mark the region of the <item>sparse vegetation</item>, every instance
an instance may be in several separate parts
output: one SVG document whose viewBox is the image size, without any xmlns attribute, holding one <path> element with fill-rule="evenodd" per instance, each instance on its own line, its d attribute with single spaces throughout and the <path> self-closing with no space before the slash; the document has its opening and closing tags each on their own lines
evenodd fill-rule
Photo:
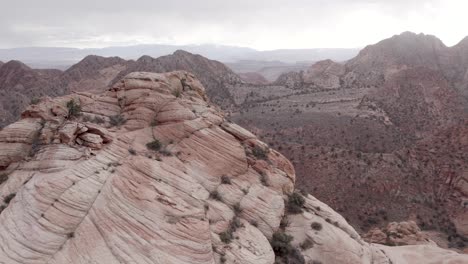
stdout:
<svg viewBox="0 0 468 264">
<path fill-rule="evenodd" d="M 276 257 L 276 263 L 295 264 L 304 264 L 305 262 L 304 258 L 298 249 L 293 247 L 291 244 L 293 237 L 287 234 L 282 231 L 278 231 L 274 233 L 270 243 L 272 247 Z"/>
<path fill-rule="evenodd" d="M 221 183 L 224 184 L 231 184 L 231 179 L 226 175 L 222 175 L 221 178 Z"/>
<path fill-rule="evenodd" d="M 241 211 L 240 204 L 238 203 L 234 205 L 233 208 L 234 213 L 236 216 L 240 214 L 242 210 Z"/>
<path fill-rule="evenodd" d="M 224 232 L 223 232 L 219 234 L 220 238 L 223 243 L 228 244 L 232 241 L 232 234 L 227 231 L 226 231 Z"/>
<path fill-rule="evenodd" d="M 266 173 L 262 171 L 260 174 L 260 180 L 263 185 L 267 187 L 269 186 L 268 177 Z"/>
<path fill-rule="evenodd" d="M 109 119 L 110 124 L 112 127 L 116 126 L 120 126 L 126 123 L 127 120 L 120 114 L 112 116 L 110 116 Z"/>
<path fill-rule="evenodd" d="M 181 91 L 178 89 L 175 90 L 171 93 L 177 98 L 179 98 L 181 95 Z"/>
<path fill-rule="evenodd" d="M 214 199 L 215 200 L 221 201 L 222 199 L 221 195 L 219 194 L 217 190 L 214 190 L 214 191 L 210 193 L 210 198 Z"/>
<path fill-rule="evenodd" d="M 92 118 L 88 115 L 83 115 L 82 120 L 84 122 L 91 122 L 92 120 Z"/>
<path fill-rule="evenodd" d="M 269 150 L 257 145 L 252 149 L 252 153 L 256 158 L 266 160 Z"/>
<path fill-rule="evenodd" d="M 306 238 L 301 244 L 300 246 L 302 250 L 306 250 L 312 248 L 314 244 L 314 243 L 310 238 Z"/>
<path fill-rule="evenodd" d="M 30 104 L 31 105 L 37 105 L 40 101 L 40 99 L 35 97 L 31 99 Z"/>
<path fill-rule="evenodd" d="M 237 229 L 243 227 L 243 225 L 238 217 L 234 217 L 230 222 L 230 224 L 227 230 L 221 233 L 220 234 L 220 238 L 223 243 L 228 244 L 232 241 L 234 232 L 236 232 Z"/>
<path fill-rule="evenodd" d="M 151 150 L 156 151 L 160 151 L 162 147 L 162 143 L 158 140 L 157 139 L 153 140 L 153 141 L 146 144 L 146 147 Z"/>
<path fill-rule="evenodd" d="M 287 209 L 288 213 L 295 214 L 297 214 L 302 213 L 303 209 L 302 209 L 304 205 L 305 201 L 304 197 L 298 192 L 294 192 L 288 196 L 287 207 Z"/>
<path fill-rule="evenodd" d="M 284 229 L 289 226 L 290 223 L 288 218 L 286 214 L 285 214 L 281 220 L 280 223 L 280 228 L 283 229 Z"/>
<path fill-rule="evenodd" d="M 93 120 L 92 121 L 92 122 L 97 124 L 101 124 L 105 123 L 105 121 L 102 117 L 96 116 L 95 116 Z"/>
<path fill-rule="evenodd" d="M 156 116 L 151 122 L 150 126 L 151 125 L 153 127 L 157 126 L 158 124 L 159 126 L 159 122 L 156 118 Z"/>
<path fill-rule="evenodd" d="M 5 173 L 1 173 L 0 176 L 0 184 L 1 184 L 7 180 L 8 179 L 8 175 Z"/>
<path fill-rule="evenodd" d="M 29 156 L 32 157 L 36 154 L 39 149 L 41 145 L 41 138 L 42 131 L 45 125 L 45 120 L 41 120 L 40 125 L 41 126 L 39 130 L 35 133 L 32 139 L 30 153 L 29 151 Z"/>
<path fill-rule="evenodd" d="M 317 222 L 313 222 L 311 225 L 311 228 L 314 230 L 318 231 L 322 230 L 322 224 Z"/>
<path fill-rule="evenodd" d="M 272 239 L 270 243 L 274 251 L 276 256 L 284 256 L 288 254 L 292 248 L 293 247 L 289 244 L 293 241 L 293 237 L 281 231 L 276 231 L 273 235 Z"/>
<path fill-rule="evenodd" d="M 166 148 L 167 146 L 157 139 L 154 139 L 153 141 L 146 144 L 146 147 L 150 150 L 159 152 L 161 155 L 166 156 L 172 156 L 173 154 Z"/>
<path fill-rule="evenodd" d="M 67 102 L 66 106 L 68 110 L 68 118 L 75 117 L 79 117 L 77 116 L 81 115 L 81 106 L 72 99 L 71 100 Z"/>
<path fill-rule="evenodd" d="M 16 193 L 12 193 L 4 197 L 4 202 L 5 204 L 9 204 L 12 199 L 16 196 Z"/>
<path fill-rule="evenodd" d="M 136 155 L 136 151 L 132 148 L 131 148 L 127 150 L 129 151 L 128 152 L 132 155 Z"/>
</svg>

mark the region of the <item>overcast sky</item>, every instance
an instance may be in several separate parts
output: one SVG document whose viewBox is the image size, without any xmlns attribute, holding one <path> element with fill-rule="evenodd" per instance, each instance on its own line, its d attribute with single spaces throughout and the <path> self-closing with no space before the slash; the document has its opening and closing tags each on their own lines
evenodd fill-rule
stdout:
<svg viewBox="0 0 468 264">
<path fill-rule="evenodd" d="M 468 35 L 468 17 L 466 13 L 468 9 L 468 0 L 230 0 L 134 0 L 130 1 L 114 0 L 0 0 L 0 48 L 39 46 L 90 47 L 101 47 L 119 45 L 146 44 L 219 44 L 252 47 L 261 50 L 285 48 L 348 48 L 361 47 L 405 31 L 421 32 L 438 36 L 447 46 L 452 46 Z"/>
</svg>

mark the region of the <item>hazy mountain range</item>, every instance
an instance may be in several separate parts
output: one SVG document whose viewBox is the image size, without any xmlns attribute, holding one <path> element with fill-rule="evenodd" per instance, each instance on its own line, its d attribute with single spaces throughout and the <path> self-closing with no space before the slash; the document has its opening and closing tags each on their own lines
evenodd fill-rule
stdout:
<svg viewBox="0 0 468 264">
<path fill-rule="evenodd" d="M 65 69 L 76 63 L 84 58 L 88 55 L 95 55 L 107 57 L 112 56 L 117 56 L 126 59 L 137 59 L 144 55 L 155 57 L 171 54 L 177 50 L 184 50 L 192 53 L 199 54 L 210 59 L 225 62 L 235 62 L 244 60 L 257 61 L 279 61 L 284 63 L 313 62 L 325 59 L 331 59 L 337 61 L 342 61 L 347 60 L 357 55 L 359 49 L 340 49 L 334 48 L 326 49 L 287 49 L 264 51 L 259 51 L 254 49 L 241 47 L 217 45 L 161 45 L 155 44 L 151 45 L 120 46 L 101 48 L 88 48 L 84 49 L 56 47 L 28 47 L 22 48 L 0 49 L 0 61 L 19 60 L 33 68 L 46 68 Z"/>
</svg>

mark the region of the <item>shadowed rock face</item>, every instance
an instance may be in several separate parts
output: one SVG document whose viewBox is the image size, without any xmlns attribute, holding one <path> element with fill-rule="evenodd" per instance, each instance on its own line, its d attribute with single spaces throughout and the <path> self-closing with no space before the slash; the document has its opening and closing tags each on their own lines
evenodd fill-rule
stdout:
<svg viewBox="0 0 468 264">
<path fill-rule="evenodd" d="M 273 264 L 278 249 L 269 245 L 274 233 L 281 232 L 292 236 L 291 246 L 297 249 L 299 263 L 446 263 L 467 263 L 468 257 L 430 245 L 397 247 L 393 248 L 364 242 L 343 217 L 310 195 L 305 196 L 301 214 L 285 213 L 288 197 L 293 192 L 295 179 L 294 169 L 289 161 L 257 139 L 253 134 L 234 124 L 226 121 L 222 113 L 208 101 L 203 87 L 193 75 L 186 72 L 174 72 L 163 74 L 134 72 L 128 75 L 108 91 L 100 94 L 78 93 L 55 99 L 45 98 L 40 102 L 27 108 L 21 119 L 0 131 L 0 167 L 1 171 L 0 197 L 3 203 L 0 221 L 0 263 L 84 263 L 257 263 Z M 233 239 L 225 239 L 229 229 Z"/>
<path fill-rule="evenodd" d="M 45 96 L 60 96 L 75 91 L 91 91 L 95 90 L 100 91 L 106 90 L 110 82 L 121 71 L 126 68 L 126 61 L 117 57 L 106 58 L 94 56 L 88 56 L 80 62 L 63 72 L 56 70 L 42 70 L 32 69 L 18 61 L 11 61 L 3 65 L 0 69 L 0 127 L 7 125 L 16 120 L 24 109 L 36 99 Z"/>
</svg>

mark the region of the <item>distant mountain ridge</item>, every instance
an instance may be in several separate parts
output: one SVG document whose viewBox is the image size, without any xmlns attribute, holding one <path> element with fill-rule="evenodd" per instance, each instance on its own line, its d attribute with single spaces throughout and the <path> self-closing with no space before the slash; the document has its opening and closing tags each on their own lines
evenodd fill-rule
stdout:
<svg viewBox="0 0 468 264">
<path fill-rule="evenodd" d="M 233 103 L 228 87 L 238 84 L 243 82 L 240 77 L 222 63 L 184 51 L 179 50 L 170 55 L 154 58 L 147 56 L 142 56 L 137 61 L 123 59 L 118 57 L 105 57 L 90 55 L 63 72 L 59 70 L 33 69 L 20 61 L 10 61 L 0 68 L 0 110 L 0 126 L 6 125 L 17 119 L 22 111 L 33 99 L 45 96 L 57 96 L 69 94 L 73 91 L 77 92 L 84 91 L 103 91 L 129 73 L 134 71 L 163 72 L 182 70 L 194 73 L 201 81 L 205 87 L 212 101 L 221 106 L 226 107 Z"/>
<path fill-rule="evenodd" d="M 319 65 L 328 65 L 324 72 L 321 73 L 322 77 L 330 78 L 331 75 L 335 80 L 331 86 L 324 86 L 326 88 L 349 87 L 358 85 L 365 86 L 381 86 L 395 74 L 402 70 L 413 68 L 422 67 L 439 72 L 448 80 L 449 80 L 461 91 L 463 95 L 468 96 L 468 37 L 464 39 L 456 45 L 448 48 L 441 40 L 434 36 L 409 32 L 403 33 L 381 41 L 375 44 L 367 46 L 359 52 L 357 56 L 340 65 L 341 63 L 331 60 L 321 61 L 313 65 L 307 70 L 303 72 L 301 78 L 297 78 L 296 73 L 291 73 L 289 77 L 287 72 L 278 79 L 280 84 L 286 84 L 285 81 L 288 80 L 290 85 L 296 86 L 307 85 L 321 81 L 316 79 L 317 75 L 315 71 Z M 298 83 L 290 84 L 294 77 Z M 342 68 L 338 71 L 334 70 L 330 71 L 333 68 Z"/>
<path fill-rule="evenodd" d="M 178 50 L 185 50 L 191 53 L 196 53 L 213 60 L 217 60 L 223 62 L 235 62 L 245 60 L 270 61 L 281 61 L 286 63 L 307 62 L 312 62 L 325 59 L 332 59 L 338 61 L 343 61 L 354 57 L 360 49 L 291 49 L 260 51 L 254 49 L 241 47 L 218 45 L 136 45 L 131 46 L 79 49 L 75 48 L 45 47 L 16 48 L 8 49 L 0 49 L 0 60 L 8 61 L 11 60 L 19 60 L 29 65 L 34 68 L 55 68 L 64 69 L 80 61 L 88 55 L 92 54 L 105 57 L 114 56 L 118 56 L 125 59 L 131 59 L 135 60 L 144 55 L 154 57 L 158 57 L 171 54 Z"/>
</svg>

